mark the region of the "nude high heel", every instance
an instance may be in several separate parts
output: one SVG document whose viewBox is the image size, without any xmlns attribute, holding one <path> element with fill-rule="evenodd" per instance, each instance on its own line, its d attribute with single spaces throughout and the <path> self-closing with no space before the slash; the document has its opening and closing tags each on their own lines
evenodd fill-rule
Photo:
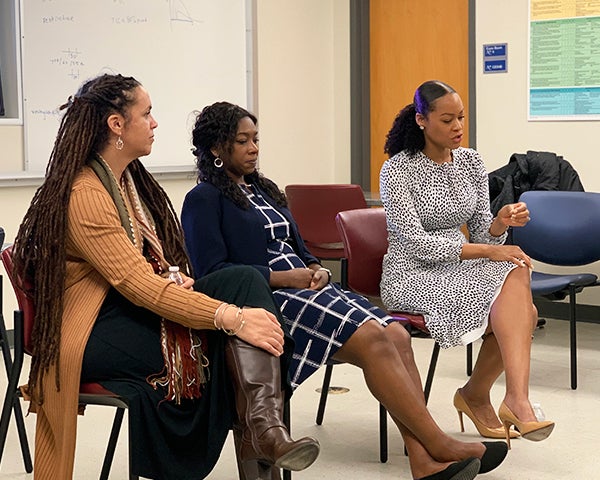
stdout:
<svg viewBox="0 0 600 480">
<path fill-rule="evenodd" d="M 555 424 L 551 421 L 538 421 L 524 422 L 520 421 L 512 411 L 502 401 L 498 414 L 504 426 L 505 434 L 509 449 L 510 449 L 510 438 L 509 433 L 511 425 L 514 425 L 524 439 L 534 441 L 540 441 L 545 439 L 550 435 L 554 428 Z"/>
<path fill-rule="evenodd" d="M 503 426 L 494 428 L 489 427 L 484 424 L 477 418 L 464 399 L 459 389 L 455 392 L 453 403 L 458 413 L 461 430 L 461 432 L 464 432 L 463 413 L 470 418 L 480 435 L 487 438 L 501 439 L 505 439 L 505 431 Z M 510 438 L 518 438 L 520 435 L 516 430 L 510 430 Z"/>
</svg>

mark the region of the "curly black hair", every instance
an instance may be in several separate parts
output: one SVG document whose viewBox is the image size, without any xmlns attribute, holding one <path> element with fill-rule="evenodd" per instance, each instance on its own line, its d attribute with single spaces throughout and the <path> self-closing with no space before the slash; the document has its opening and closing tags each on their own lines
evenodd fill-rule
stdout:
<svg viewBox="0 0 600 480">
<path fill-rule="evenodd" d="M 415 119 L 417 112 L 426 117 L 429 113 L 434 110 L 434 102 L 439 98 L 449 93 L 455 93 L 454 89 L 446 83 L 436 80 L 433 80 L 422 83 L 416 90 L 414 96 L 413 103 L 406 105 L 395 118 L 391 128 L 386 137 L 386 142 L 383 151 L 391 157 L 403 150 L 406 150 L 412 154 L 422 150 L 425 146 L 425 138 L 423 133 Z"/>
<path fill-rule="evenodd" d="M 250 208 L 250 204 L 246 196 L 232 179 L 227 175 L 225 168 L 215 166 L 215 156 L 211 149 L 220 148 L 229 153 L 233 152 L 233 146 L 238 129 L 239 121 L 246 117 L 250 118 L 255 125 L 257 125 L 257 117 L 243 108 L 227 102 L 217 102 L 204 108 L 201 112 L 197 114 L 192 134 L 192 140 L 194 147 L 192 152 L 196 158 L 196 164 L 198 171 L 197 183 L 204 182 L 211 183 L 221 190 L 225 196 L 241 208 L 246 209 Z M 268 179 L 257 170 L 243 178 L 247 183 L 257 185 L 262 189 L 281 206 L 286 207 L 287 203 L 285 195 L 272 180 Z"/>
</svg>

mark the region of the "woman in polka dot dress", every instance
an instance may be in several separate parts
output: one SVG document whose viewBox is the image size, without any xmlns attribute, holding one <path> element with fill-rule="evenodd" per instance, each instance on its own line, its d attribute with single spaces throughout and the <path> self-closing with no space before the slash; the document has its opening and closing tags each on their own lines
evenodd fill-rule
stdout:
<svg viewBox="0 0 600 480">
<path fill-rule="evenodd" d="M 538 319 L 530 289 L 531 260 L 518 246 L 504 245 L 507 228 L 524 226 L 529 220 L 529 211 L 524 203 L 505 205 L 494 218 L 490 211 L 487 175 L 482 159 L 475 150 L 460 147 L 463 133 L 464 111 L 460 96 L 446 83 L 428 80 L 416 90 L 413 103 L 405 107 L 397 116 L 387 137 L 385 151 L 390 157 L 383 165 L 380 176 L 380 191 L 387 218 L 389 247 L 383 263 L 381 290 L 383 302 L 388 309 L 422 313 L 433 338 L 444 348 L 468 344 L 483 336 L 483 343 L 471 377 L 455 394 L 454 403 L 462 421 L 462 413 L 468 414 L 482 436 L 497 438 L 519 436 L 510 429 L 513 424 L 524 438 L 541 441 L 551 433 L 555 423 L 537 421 L 528 398 L 530 366 L 531 335 Z M 490 389 L 504 370 L 506 377 L 506 392 L 497 417 L 490 400 Z M 469 240 L 461 231 L 463 224 L 468 228 Z"/>
</svg>

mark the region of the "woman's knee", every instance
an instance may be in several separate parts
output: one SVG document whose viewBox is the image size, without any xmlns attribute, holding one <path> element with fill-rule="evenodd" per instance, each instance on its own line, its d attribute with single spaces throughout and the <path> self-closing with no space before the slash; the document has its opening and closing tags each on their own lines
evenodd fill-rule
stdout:
<svg viewBox="0 0 600 480">
<path fill-rule="evenodd" d="M 344 344 L 335 357 L 360 366 L 365 361 L 376 359 L 389 358 L 396 350 L 394 343 L 391 340 L 384 327 L 374 320 L 366 322 L 361 326 L 354 333 Z"/>
<path fill-rule="evenodd" d="M 401 322 L 392 322 L 385 328 L 385 332 L 388 337 L 394 344 L 399 351 L 404 352 L 408 351 L 412 353 L 411 337 L 408 331 Z"/>
</svg>

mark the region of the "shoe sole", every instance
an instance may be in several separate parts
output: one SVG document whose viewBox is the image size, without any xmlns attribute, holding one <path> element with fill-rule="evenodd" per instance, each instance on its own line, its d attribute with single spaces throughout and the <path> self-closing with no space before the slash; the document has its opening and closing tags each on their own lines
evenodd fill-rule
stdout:
<svg viewBox="0 0 600 480">
<path fill-rule="evenodd" d="M 479 473 L 480 467 L 480 463 L 478 459 L 474 459 L 474 460 L 470 462 L 467 466 L 447 480 L 471 480 L 475 478 Z"/>
<path fill-rule="evenodd" d="M 554 424 L 552 424 L 534 431 L 520 435 L 524 438 L 531 441 L 541 441 L 545 439 L 550 435 L 554 428 Z"/>
<path fill-rule="evenodd" d="M 292 450 L 281 457 L 276 461 L 275 466 L 286 470 L 295 471 L 303 470 L 309 467 L 317 458 L 321 449 L 318 444 L 307 444 L 309 445 L 304 445 Z"/>
</svg>

